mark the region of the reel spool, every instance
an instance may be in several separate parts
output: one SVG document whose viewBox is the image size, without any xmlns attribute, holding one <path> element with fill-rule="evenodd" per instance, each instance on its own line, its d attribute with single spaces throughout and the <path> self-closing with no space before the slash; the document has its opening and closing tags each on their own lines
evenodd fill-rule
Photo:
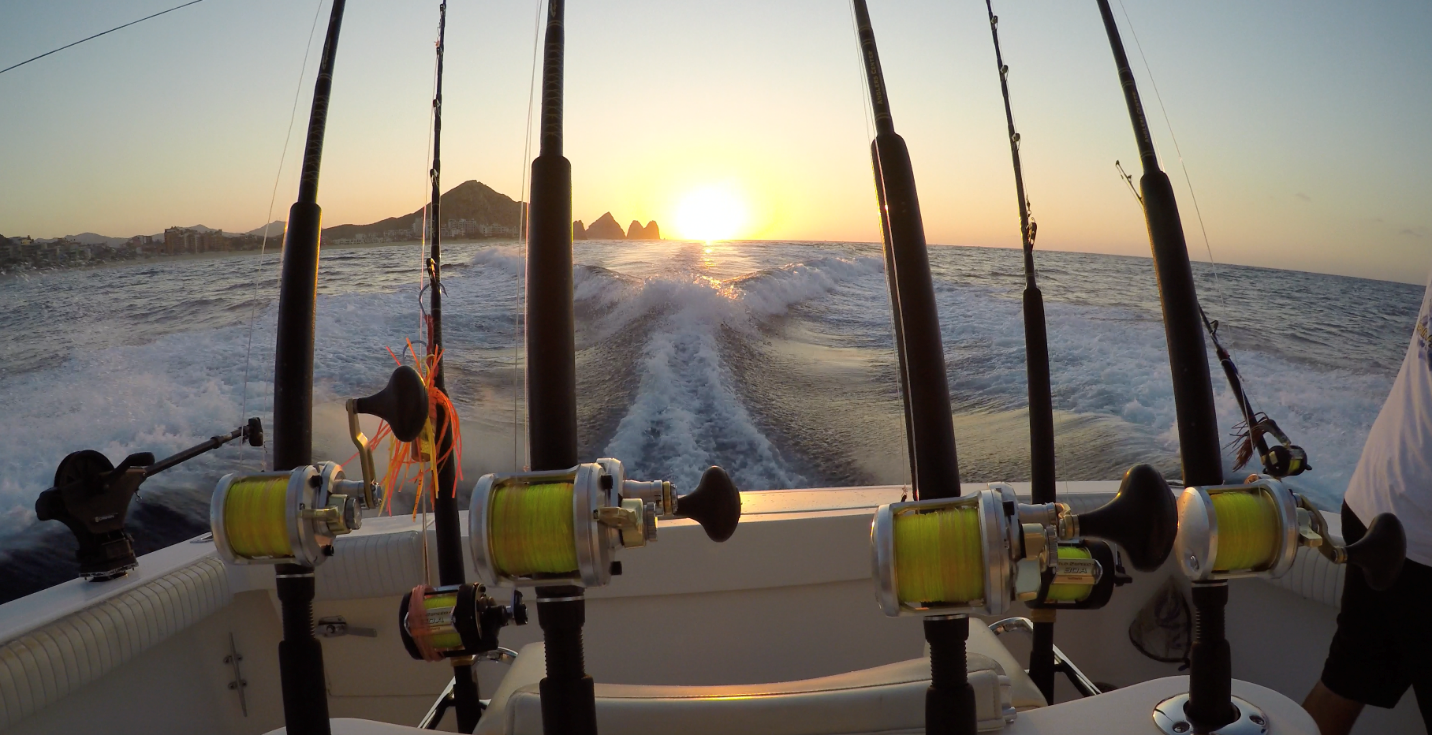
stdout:
<svg viewBox="0 0 1432 735">
<path fill-rule="evenodd" d="M 1396 581 L 1405 557 L 1405 535 L 1400 521 L 1391 514 L 1380 514 L 1370 522 L 1366 536 L 1355 544 L 1342 546 L 1332 542 L 1322 512 L 1279 480 L 1265 475 L 1251 475 L 1244 484 L 1186 488 L 1178 500 L 1178 529 L 1176 548 L 1183 573 L 1197 583 L 1248 577 L 1279 578 L 1292 567 L 1299 547 L 1315 548 L 1334 563 L 1360 566 L 1374 590 L 1384 590 Z"/>
<path fill-rule="evenodd" d="M 416 660 L 437 661 L 447 658 L 470 657 L 498 649 L 498 630 L 510 624 L 523 625 L 527 623 L 526 607 L 521 601 L 521 591 L 514 591 L 511 606 L 505 606 L 486 594 L 486 588 L 480 585 L 464 584 L 435 588 L 423 585 L 417 586 L 401 600 L 398 613 L 400 635 L 407 652 Z M 420 609 L 422 614 L 412 614 Z"/>
<path fill-rule="evenodd" d="M 886 615 L 1003 614 L 1014 600 L 1036 602 L 1044 591 L 1042 606 L 1084 608 L 1103 606 L 1119 582 L 1117 557 L 1109 545 L 1085 537 L 1099 537 L 1122 546 L 1134 567 L 1146 571 L 1158 568 L 1172 550 L 1176 521 L 1173 495 L 1159 474 L 1145 464 L 1127 472 L 1117 496 L 1106 505 L 1088 514 L 1073 514 L 1065 504 L 1053 503 L 1036 505 L 1019 503 L 1011 487 L 997 483 L 976 494 L 962 497 L 884 505 L 877 510 L 871 529 L 872 570 L 877 582 L 877 600 Z"/>
<path fill-rule="evenodd" d="M 385 389 L 372 396 L 347 401 L 350 430 L 362 461 L 363 480 L 347 480 L 340 464 L 323 462 L 283 472 L 268 472 L 249 475 L 229 474 L 221 478 L 211 499 L 210 520 L 215 546 L 223 560 L 235 564 L 295 564 L 315 568 L 333 553 L 333 540 L 362 526 L 362 508 L 375 509 L 378 487 L 367 440 L 358 429 L 356 413 L 369 413 L 387 421 L 400 441 L 412 441 L 423 428 L 428 410 L 427 391 L 415 370 L 403 365 L 394 371 Z"/>
<path fill-rule="evenodd" d="M 628 480 L 620 460 L 604 458 L 566 470 L 484 475 L 472 492 L 469 518 L 472 555 L 478 577 L 486 583 L 499 586 L 546 586 L 568 584 L 594 588 L 607 584 L 613 573 L 613 553 L 619 548 L 641 547 L 656 539 L 659 514 L 696 519 L 713 541 L 723 542 L 733 534 L 740 517 L 740 495 L 727 474 L 720 467 L 707 468 L 694 492 L 679 497 L 670 482 Z"/>
<path fill-rule="evenodd" d="M 359 503 L 364 483 L 344 479 L 343 470 L 336 463 L 324 462 L 314 466 L 299 467 L 289 472 L 271 472 L 252 475 L 227 474 L 218 483 L 211 504 L 210 520 L 216 549 L 225 561 L 235 564 L 267 563 L 278 564 L 289 563 L 315 567 L 331 554 L 334 538 L 361 527 L 362 519 Z"/>
</svg>

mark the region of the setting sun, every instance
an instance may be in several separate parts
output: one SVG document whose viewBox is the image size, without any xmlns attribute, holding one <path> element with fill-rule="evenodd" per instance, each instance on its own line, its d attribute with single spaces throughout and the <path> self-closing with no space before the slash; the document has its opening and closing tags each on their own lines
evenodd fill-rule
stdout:
<svg viewBox="0 0 1432 735">
<path fill-rule="evenodd" d="M 683 237 L 701 241 L 729 240 L 740 234 L 747 221 L 748 216 L 746 203 L 737 191 L 729 187 L 711 186 L 692 191 L 683 198 L 676 213 L 676 223 L 679 234 Z"/>
</svg>

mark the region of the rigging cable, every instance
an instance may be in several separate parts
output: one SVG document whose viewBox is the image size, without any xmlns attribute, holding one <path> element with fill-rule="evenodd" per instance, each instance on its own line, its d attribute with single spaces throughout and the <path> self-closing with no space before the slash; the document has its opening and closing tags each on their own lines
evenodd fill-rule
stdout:
<svg viewBox="0 0 1432 735">
<path fill-rule="evenodd" d="M 295 120 L 297 106 L 300 98 L 317 22 L 320 16 L 324 0 L 318 0 L 306 45 L 306 49 L 296 87 L 288 126 L 267 214 L 264 219 L 264 233 L 259 255 L 254 270 L 253 282 L 256 294 L 270 232 L 277 191 L 280 183 Z M 241 406 L 240 419 L 248 415 L 247 406 L 247 390 L 252 347 L 252 341 L 256 319 L 258 300 L 254 299 L 251 308 L 246 345 L 244 375 L 241 390 Z M 263 450 L 267 453 L 267 444 Z"/>
<path fill-rule="evenodd" d="M 191 0 L 191 1 L 144 17 L 87 37 L 20 62 L 0 70 L 0 74 L 7 72 L 37 60 L 122 29 L 171 12 L 202 2 L 204 0 Z"/>
<path fill-rule="evenodd" d="M 865 92 L 865 62 L 860 42 L 859 25 L 853 3 L 849 8 L 852 32 L 855 42 L 855 56 L 857 60 L 857 81 L 858 95 L 861 100 L 866 137 L 864 140 L 873 140 L 875 136 L 873 128 L 873 112 L 870 101 Z M 899 426 L 901 436 L 900 449 L 901 466 L 910 467 L 913 440 L 910 425 L 907 393 L 903 380 L 897 383 L 903 420 Z M 892 308 L 891 334 L 892 338 L 891 356 L 899 371 L 903 376 L 904 368 L 900 349 L 901 335 L 901 325 L 894 309 Z M 906 494 L 913 486 L 913 478 L 902 490 L 902 502 Z M 881 213 L 882 241 L 885 237 L 885 216 Z M 893 308 L 895 295 L 892 291 L 889 295 Z M 878 167 L 874 172 L 878 179 Z M 872 167 L 876 163 L 872 159 Z"/>
<path fill-rule="evenodd" d="M 529 85 L 529 93 L 520 189 L 524 198 L 519 204 L 519 221 L 518 246 L 520 263 L 526 263 L 527 230 L 528 226 L 527 178 L 529 172 L 528 163 L 531 159 L 532 123 L 535 97 L 537 60 L 540 46 L 543 1 L 537 0 L 534 20 L 533 47 Z M 519 397 L 525 394 L 525 372 L 522 367 L 520 358 L 522 317 L 525 309 L 525 289 L 520 281 L 517 290 L 517 302 L 513 320 L 513 471 L 525 471 L 527 463 L 521 461 L 519 446 L 521 418 L 519 412 Z"/>
<path fill-rule="evenodd" d="M 1007 81 L 1009 68 L 1003 61 L 998 32 L 998 17 L 993 13 L 992 0 L 986 0 L 987 9 L 1007 123 L 1019 210 L 1025 280 L 1023 300 L 1031 458 L 1032 502 L 1039 504 L 1056 502 L 1054 423 L 1047 327 L 1041 290 L 1037 287 L 1033 254 L 1037 226 L 1030 212 L 1031 207 L 1025 191 L 1020 154 L 1020 136 L 1016 129 Z M 1054 701 L 1055 657 L 1053 648 L 1055 609 L 1032 603 L 1033 637 L 1029 670 L 1030 676 L 1047 701 Z M 1048 595 L 1053 578 L 1051 573 L 1043 581 L 1039 603 Z"/>
</svg>

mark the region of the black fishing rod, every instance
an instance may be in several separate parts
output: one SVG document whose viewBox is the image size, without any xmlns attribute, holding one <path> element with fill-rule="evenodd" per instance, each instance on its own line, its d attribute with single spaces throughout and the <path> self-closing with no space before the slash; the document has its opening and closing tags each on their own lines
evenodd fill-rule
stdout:
<svg viewBox="0 0 1432 735">
<path fill-rule="evenodd" d="M 312 464 L 312 393 L 317 275 L 320 245 L 321 209 L 316 202 L 324 137 L 335 59 L 346 0 L 334 0 L 314 91 L 297 201 L 290 208 L 284 243 L 277 325 L 274 386 L 273 471 L 285 471 Z M 281 602 L 283 635 L 279 655 L 286 730 L 292 735 L 328 735 L 330 731 L 322 648 L 313 634 L 312 604 L 315 592 L 314 568 L 296 564 L 281 564 L 276 567 L 277 596 Z"/>
<path fill-rule="evenodd" d="M 428 353 L 431 361 L 431 385 L 442 394 L 447 395 L 443 365 L 441 254 L 441 192 L 440 188 L 442 115 L 442 81 L 444 65 L 446 1 L 440 1 L 436 62 L 435 92 L 433 102 L 433 156 L 430 171 L 431 197 L 429 209 L 430 254 L 426 264 L 429 300 L 428 327 Z M 453 454 L 454 438 L 445 403 L 434 402 L 432 420 L 436 435 L 434 452 L 437 463 L 434 508 L 434 522 L 440 586 L 446 587 L 465 584 L 465 574 L 456 490 L 456 467 Z M 450 658 L 454 673 L 452 692 L 460 732 L 472 732 L 481 716 L 478 688 L 471 657 Z"/>
<path fill-rule="evenodd" d="M 578 465 L 572 235 L 571 164 L 563 155 L 564 0 L 549 0 L 544 43 L 539 154 L 531 164 L 526 272 L 526 324 L 529 460 L 532 471 L 568 469 Z M 551 735 L 593 735 L 597 732 L 594 681 L 584 670 L 582 631 L 586 613 L 582 587 L 566 585 L 536 588 L 538 618 L 546 645 L 546 676 L 539 685 L 544 734 Z"/>
<path fill-rule="evenodd" d="M 895 332 L 911 457 L 912 483 L 916 499 L 933 499 L 959 496 L 961 491 L 950 401 L 938 314 L 912 165 L 905 142 L 895 131 L 866 0 L 852 0 L 876 129 L 872 150 L 877 196 L 881 208 L 886 268 L 896 326 Z M 940 735 L 975 735 L 977 726 L 974 692 L 967 679 L 968 616 L 932 616 L 924 619 L 924 634 L 930 645 L 931 683 L 926 695 L 925 732 Z"/>
<path fill-rule="evenodd" d="M 1006 115 L 1020 219 L 1025 283 L 1023 294 L 1023 310 L 1026 344 L 1028 396 L 1031 450 L 1032 501 L 1035 505 L 1056 502 L 1054 426 L 1050 366 L 1047 330 L 1042 294 L 1036 283 L 1033 250 L 1037 226 L 1032 221 L 1023 180 L 1020 153 L 1020 137 L 1015 127 L 1007 81 L 1008 67 L 1004 64 L 998 34 L 998 17 L 993 13 L 991 0 L 986 1 Z M 1030 612 L 1033 623 L 1033 643 L 1030 656 L 1029 675 L 1049 703 L 1053 703 L 1055 670 L 1054 637 L 1055 608 L 1034 607 Z"/>
<path fill-rule="evenodd" d="M 1097 0 L 1125 96 L 1143 168 L 1140 187 L 1160 294 L 1174 389 L 1184 486 L 1211 486 L 1223 483 L 1223 470 L 1212 388 L 1198 300 L 1181 223 L 1171 184 L 1159 165 L 1134 78 L 1108 0 Z M 1226 581 L 1196 582 L 1191 586 L 1195 618 L 1190 657 L 1190 691 L 1185 713 L 1197 733 L 1211 732 L 1237 719 L 1240 713 L 1231 700 L 1231 656 L 1224 632 L 1224 609 L 1228 596 Z"/>
</svg>

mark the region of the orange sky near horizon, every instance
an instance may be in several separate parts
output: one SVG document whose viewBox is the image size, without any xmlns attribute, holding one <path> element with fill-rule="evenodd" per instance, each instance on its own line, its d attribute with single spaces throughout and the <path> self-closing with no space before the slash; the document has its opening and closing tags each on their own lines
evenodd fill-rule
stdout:
<svg viewBox="0 0 1432 735">
<path fill-rule="evenodd" d="M 1388 3 L 1374 13 L 1336 3 L 1272 0 L 1254 5 L 1227 0 L 1184 6 L 1125 0 L 1139 38 L 1123 30 L 1165 169 L 1176 184 L 1192 258 L 1208 259 L 1196 212 L 1153 82 L 1172 121 L 1217 261 L 1421 282 L 1432 265 L 1432 139 L 1409 132 L 1432 129 L 1432 47 L 1419 38 L 1432 24 L 1432 8 L 1415 2 Z M 840 0 L 691 4 L 633 1 L 567 6 L 566 153 L 573 166 L 573 217 L 589 222 L 608 210 L 621 222 L 657 220 L 667 237 L 859 241 L 878 240 L 864 95 L 847 2 Z M 0 75 L 0 234 L 48 237 L 92 231 L 117 237 L 195 223 L 242 232 L 264 223 L 311 21 L 320 15 L 272 217 L 281 220 L 291 202 L 326 4 L 256 1 L 199 4 Z M 996 2 L 1031 199 L 1043 249 L 1148 255 L 1140 209 L 1113 168 L 1116 158 L 1138 176 L 1134 142 L 1101 23 L 1093 3 Z M 896 124 L 911 149 L 929 243 L 1016 247 L 1018 223 L 1002 105 L 983 3 L 870 0 Z M 325 224 L 365 223 L 415 210 L 426 198 L 427 137 L 436 10 L 433 4 L 349 7 L 340 45 L 320 192 Z M 450 5 L 444 124 L 444 190 L 472 178 L 520 198 L 536 5 L 530 1 Z M 0 66 L 166 7 L 166 0 L 58 0 L 0 7 Z M 712 190 L 723 203 L 694 216 L 690 200 Z"/>
</svg>

